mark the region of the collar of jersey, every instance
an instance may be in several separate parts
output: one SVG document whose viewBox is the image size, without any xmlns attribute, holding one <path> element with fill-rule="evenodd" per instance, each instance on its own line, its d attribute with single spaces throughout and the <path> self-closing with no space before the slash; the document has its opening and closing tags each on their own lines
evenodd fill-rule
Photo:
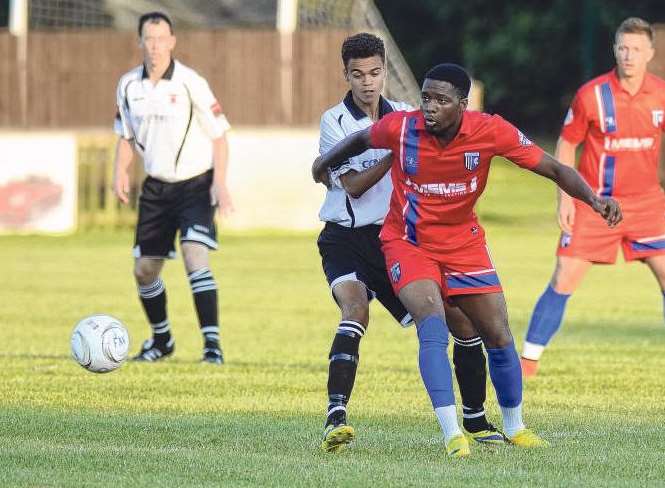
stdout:
<svg viewBox="0 0 665 488">
<path fill-rule="evenodd" d="M 173 57 L 167 69 L 164 73 L 161 79 L 167 80 L 171 80 L 172 79 L 175 67 L 175 63 Z M 148 71 L 144 63 L 143 68 L 142 75 L 142 79 L 147 79 L 149 76 Z"/>
<path fill-rule="evenodd" d="M 353 99 L 352 93 L 349 89 L 343 101 L 344 104 L 356 121 L 367 117 L 366 113 L 361 109 L 357 105 Z M 379 103 L 379 118 L 381 118 L 385 115 L 394 111 L 392 107 L 383 96 L 380 96 Z"/>
</svg>

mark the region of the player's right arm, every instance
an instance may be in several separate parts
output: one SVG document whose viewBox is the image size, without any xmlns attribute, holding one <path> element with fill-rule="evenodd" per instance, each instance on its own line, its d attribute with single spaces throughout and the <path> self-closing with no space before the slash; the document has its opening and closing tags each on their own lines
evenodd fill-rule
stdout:
<svg viewBox="0 0 665 488">
<path fill-rule="evenodd" d="M 583 88 L 577 92 L 566 115 L 556 149 L 555 154 L 555 158 L 561 163 L 571 168 L 575 168 L 576 156 L 576 148 L 585 140 L 589 126 L 589 121 L 585 105 L 585 94 L 587 89 Z M 569 195 L 559 188 L 557 195 L 557 216 L 559 225 L 562 231 L 571 235 L 575 217 L 575 209 L 573 199 Z"/>
<path fill-rule="evenodd" d="M 560 189 L 557 191 L 557 213 L 559 225 L 562 231 L 568 234 L 572 234 L 572 228 L 574 223 L 575 213 L 573 198 Z M 575 166 L 575 160 L 576 150 L 578 145 L 570 142 L 560 136 L 556 147 L 555 158 L 561 163 L 572 168 Z"/>
<path fill-rule="evenodd" d="M 370 168 L 359 172 L 352 170 L 340 176 L 340 180 L 345 191 L 353 198 L 360 198 L 364 193 L 381 180 L 391 167 L 392 163 L 392 151 L 378 161 L 379 162 Z"/>
<path fill-rule="evenodd" d="M 312 174 L 313 178 L 316 183 L 324 183 L 327 181 L 328 169 L 364 152 L 370 148 L 370 127 L 349 135 L 338 143 L 328 151 L 318 157 L 314 162 L 312 168 Z"/>
<path fill-rule="evenodd" d="M 125 83 L 121 77 L 116 94 L 117 102 L 117 110 L 114 125 L 114 131 L 119 137 L 116 146 L 114 162 L 113 185 L 113 191 L 117 198 L 123 203 L 129 203 L 129 192 L 130 186 L 129 169 L 133 160 L 134 152 L 132 141 L 134 136 L 130 122 L 128 107 L 125 99 L 126 95 Z"/>
</svg>

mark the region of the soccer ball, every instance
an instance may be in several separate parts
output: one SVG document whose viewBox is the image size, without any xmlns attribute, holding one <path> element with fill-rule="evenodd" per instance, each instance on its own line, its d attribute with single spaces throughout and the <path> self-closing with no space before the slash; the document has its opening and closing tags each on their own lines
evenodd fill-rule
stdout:
<svg viewBox="0 0 665 488">
<path fill-rule="evenodd" d="M 127 359 L 129 346 L 129 338 L 127 330 L 119 320 L 111 316 L 99 314 L 87 317 L 81 320 L 74 329 L 71 339 L 71 346 L 72 356 L 81 366 L 89 371 L 97 373 L 106 373 L 116 369 Z"/>
</svg>

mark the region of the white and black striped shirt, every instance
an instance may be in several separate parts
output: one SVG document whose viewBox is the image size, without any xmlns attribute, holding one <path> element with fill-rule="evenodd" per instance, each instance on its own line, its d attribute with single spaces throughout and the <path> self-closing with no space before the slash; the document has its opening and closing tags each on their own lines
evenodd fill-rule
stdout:
<svg viewBox="0 0 665 488">
<path fill-rule="evenodd" d="M 145 66 L 138 66 L 121 77 L 117 90 L 117 112 L 114 129 L 118 135 L 133 142 L 136 149 L 143 158 L 147 174 L 162 181 L 173 182 L 186 180 L 213 168 L 212 140 L 222 136 L 230 127 L 206 80 L 191 69 L 173 59 L 163 77 L 155 85 L 150 81 Z"/>
<path fill-rule="evenodd" d="M 327 191 L 325 199 L 319 213 L 320 221 L 333 222 L 346 227 L 357 227 L 373 224 L 382 224 L 389 207 L 392 185 L 389 172 L 378 182 L 359 198 L 352 198 L 344 191 L 339 177 L 351 170 L 361 172 L 375 165 L 389 151 L 374 149 L 370 149 L 359 155 L 350 159 L 330 170 L 332 187 Z M 354 103 L 350 90 L 342 102 L 326 111 L 321 118 L 320 129 L 320 154 L 324 154 L 348 135 L 371 126 L 374 122 Z M 381 97 L 379 103 L 379 118 L 392 111 L 413 110 L 408 104 L 385 99 Z"/>
</svg>

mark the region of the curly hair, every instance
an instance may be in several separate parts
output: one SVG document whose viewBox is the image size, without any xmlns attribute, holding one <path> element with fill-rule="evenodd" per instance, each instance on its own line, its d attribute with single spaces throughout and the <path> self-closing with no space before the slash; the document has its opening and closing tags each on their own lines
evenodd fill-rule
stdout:
<svg viewBox="0 0 665 488">
<path fill-rule="evenodd" d="M 348 63 L 351 59 L 359 59 L 368 58 L 374 56 L 379 56 L 384 64 L 385 62 L 385 50 L 384 43 L 382 39 L 372 34 L 366 32 L 362 32 L 349 37 L 344 40 L 341 50 L 341 55 L 344 66 L 347 67 Z"/>
</svg>

